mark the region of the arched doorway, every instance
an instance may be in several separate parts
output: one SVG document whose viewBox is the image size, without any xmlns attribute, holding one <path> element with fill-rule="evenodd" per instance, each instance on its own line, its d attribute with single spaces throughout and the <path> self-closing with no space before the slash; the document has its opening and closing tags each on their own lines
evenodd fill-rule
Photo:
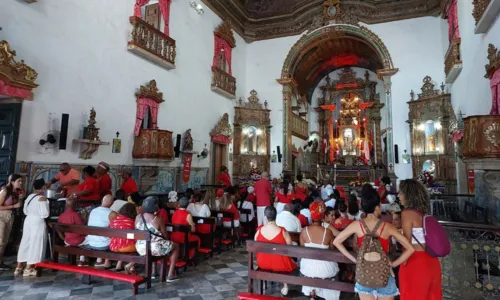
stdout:
<svg viewBox="0 0 500 300">
<path fill-rule="evenodd" d="M 292 172 L 292 103 L 296 103 L 298 99 L 307 99 L 310 103 L 311 90 L 316 86 L 320 79 L 330 72 L 339 69 L 347 67 L 361 67 L 375 72 L 384 85 L 384 93 L 381 97 L 386 106 L 387 130 L 386 129 L 387 151 L 386 165 L 390 174 L 394 172 L 394 162 L 392 130 L 391 93 L 391 77 L 399 70 L 393 66 L 392 59 L 385 45 L 377 35 L 365 27 L 345 24 L 331 24 L 312 31 L 301 37 L 290 50 L 285 60 L 281 74 L 281 78 L 277 80 L 283 87 L 283 130 L 284 134 L 283 143 L 283 172 Z M 380 128 L 378 128 L 377 137 L 380 141 Z M 380 118 L 380 114 L 373 117 Z"/>
</svg>

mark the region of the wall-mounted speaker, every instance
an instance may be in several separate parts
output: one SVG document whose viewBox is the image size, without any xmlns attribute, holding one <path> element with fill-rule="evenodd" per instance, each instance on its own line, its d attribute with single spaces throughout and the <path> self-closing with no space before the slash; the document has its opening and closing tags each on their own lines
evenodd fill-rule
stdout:
<svg viewBox="0 0 500 300">
<path fill-rule="evenodd" d="M 395 163 L 398 164 L 399 162 L 399 156 L 398 145 L 396 144 L 395 143 L 394 147 Z"/>
<path fill-rule="evenodd" d="M 280 149 L 280 146 L 277 146 L 277 154 L 278 162 L 280 162 L 281 164 L 282 157 Z"/>
<path fill-rule="evenodd" d="M 180 151 L 181 139 L 181 135 L 179 134 L 177 134 L 176 139 L 176 144 L 174 148 L 175 156 L 177 159 L 180 155 Z"/>
<path fill-rule="evenodd" d="M 62 114 L 61 123 L 61 127 L 59 139 L 59 149 L 64 150 L 66 149 L 67 145 L 68 123 L 69 125 L 69 114 Z"/>
</svg>

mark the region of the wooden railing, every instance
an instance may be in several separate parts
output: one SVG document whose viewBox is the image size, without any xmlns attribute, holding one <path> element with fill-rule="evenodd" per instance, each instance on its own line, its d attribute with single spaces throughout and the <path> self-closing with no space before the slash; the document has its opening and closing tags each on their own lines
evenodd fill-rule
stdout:
<svg viewBox="0 0 500 300">
<path fill-rule="evenodd" d="M 448 50 L 445 57 L 445 74 L 447 77 L 455 65 L 459 65 L 462 64 L 460 50 L 461 39 L 460 38 L 456 38 L 451 41 L 451 42 Z"/>
<path fill-rule="evenodd" d="M 491 0 L 473 0 L 473 6 L 474 6 L 472 14 L 475 20 L 475 24 L 477 25 L 483 15 Z"/>
<path fill-rule="evenodd" d="M 176 41 L 159 30 L 150 25 L 140 18 L 133 16 L 129 19 L 133 27 L 131 34 L 131 38 L 128 43 L 128 50 L 139 56 L 140 56 L 158 65 L 167 69 L 171 69 L 175 68 L 176 48 Z"/>
<path fill-rule="evenodd" d="M 298 115 L 294 113 L 292 113 L 292 134 L 303 139 L 308 139 L 309 134 L 308 133 L 308 121 L 304 119 Z"/>
<path fill-rule="evenodd" d="M 219 68 L 212 66 L 212 90 L 222 95 L 231 99 L 235 99 L 236 85 L 236 79 L 232 76 L 226 72 Z"/>
</svg>

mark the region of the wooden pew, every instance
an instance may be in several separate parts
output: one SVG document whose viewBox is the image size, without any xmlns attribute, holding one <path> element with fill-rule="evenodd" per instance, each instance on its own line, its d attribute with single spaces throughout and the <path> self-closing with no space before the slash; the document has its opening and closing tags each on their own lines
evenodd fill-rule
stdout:
<svg viewBox="0 0 500 300">
<path fill-rule="evenodd" d="M 139 284 L 146 283 L 147 288 L 151 288 L 151 281 L 152 263 L 157 259 L 162 260 L 162 274 L 166 274 L 166 262 L 169 256 L 159 257 L 156 258 L 151 255 L 151 235 L 149 231 L 118 229 L 79 225 L 73 225 L 54 223 L 48 224 L 52 229 L 52 247 L 54 262 L 42 262 L 36 265 L 37 268 L 43 268 L 60 270 L 87 275 L 87 283 L 90 283 L 90 276 L 94 276 L 116 280 L 126 281 L 133 284 L 133 293 L 137 294 Z M 59 243 L 57 232 L 67 233 L 67 232 L 84 235 L 92 235 L 130 239 L 146 241 L 146 256 L 140 256 L 136 253 L 119 253 L 106 251 L 90 250 L 85 249 L 75 246 L 69 246 Z M 131 262 L 145 265 L 145 275 L 139 279 L 137 275 L 131 275 L 87 267 L 79 267 L 74 264 L 79 256 L 102 258 L 117 261 Z M 64 264 L 58 263 L 59 252 L 70 256 L 70 260 L 73 264 Z M 167 278 L 164 276 L 159 279 L 164 282 Z"/>
<path fill-rule="evenodd" d="M 222 244 L 226 245 L 228 251 L 229 249 L 230 244 L 234 250 L 236 240 L 235 233 L 234 218 L 234 214 L 229 212 L 219 211 L 221 212 L 211 210 L 211 216 L 217 218 L 217 224 L 221 224 L 217 227 L 216 231 L 216 235 L 219 236 L 219 247 L 223 246 L 222 245 Z M 229 228 L 224 227 L 223 224 L 222 219 L 224 218 L 229 218 L 231 221 L 231 227 Z M 228 234 L 230 238 L 228 239 L 223 239 L 222 237 L 224 233 Z"/>
<path fill-rule="evenodd" d="M 300 247 L 288 245 L 281 245 L 268 243 L 264 243 L 252 241 L 246 241 L 246 248 L 249 253 L 248 260 L 248 292 L 253 293 L 253 280 L 280 282 L 302 286 L 302 285 L 320 288 L 349 292 L 354 292 L 354 284 L 350 283 L 325 279 L 309 278 L 287 273 L 279 273 L 258 269 L 254 271 L 254 257 L 256 253 L 266 253 L 278 255 L 282 255 L 291 257 L 315 259 L 347 264 L 355 264 L 338 251 L 312 248 Z M 261 288 L 262 291 L 262 284 L 260 284 Z"/>
<path fill-rule="evenodd" d="M 197 243 L 189 243 L 189 234 L 191 231 L 191 227 L 188 225 L 176 225 L 168 223 L 170 224 L 165 224 L 167 232 L 171 233 L 176 232 L 180 232 L 184 234 L 184 243 L 180 244 L 180 253 L 179 258 L 176 264 L 176 268 L 184 268 L 185 272 L 187 269 L 187 263 L 192 262 L 196 263 L 195 261 L 197 253 L 197 247 L 198 247 Z M 195 249 L 195 253 L 192 259 L 189 256 L 189 249 Z"/>
</svg>

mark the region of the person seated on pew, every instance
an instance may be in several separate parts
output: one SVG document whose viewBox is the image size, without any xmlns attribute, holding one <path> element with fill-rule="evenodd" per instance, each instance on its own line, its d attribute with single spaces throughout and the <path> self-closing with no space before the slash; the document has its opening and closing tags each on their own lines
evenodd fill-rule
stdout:
<svg viewBox="0 0 500 300">
<path fill-rule="evenodd" d="M 124 190 L 120 189 L 115 192 L 115 199 L 111 207 L 109 208 L 113 211 L 118 213 L 120 210 L 128 201 L 124 200 L 126 199 L 126 194 Z"/>
<path fill-rule="evenodd" d="M 251 211 L 250 214 L 240 214 L 240 221 L 243 222 L 247 223 L 252 222 L 255 216 L 254 208 L 254 204 L 252 204 L 256 201 L 253 202 L 249 200 L 249 197 L 254 196 L 254 188 L 251 186 L 247 188 L 247 192 L 246 197 L 241 197 L 237 205 L 239 211 L 240 210 L 244 209 L 248 209 Z"/>
<path fill-rule="evenodd" d="M 310 212 L 309 207 L 314 201 L 315 200 L 311 197 L 306 197 L 306 199 L 302 202 L 301 207 L 300 214 L 307 218 L 308 222 L 308 225 L 312 223 L 311 215 Z M 299 218 L 300 220 L 300 217 Z"/>
<path fill-rule="evenodd" d="M 195 202 L 194 201 L 194 195 L 195 193 L 193 189 L 191 188 L 187 188 L 185 192 L 184 198 L 185 197 L 189 199 L 189 203 Z"/>
<path fill-rule="evenodd" d="M 62 224 L 75 225 L 85 225 L 81 216 L 76 210 L 76 199 L 71 198 L 67 198 L 65 202 L 65 210 L 60 216 L 59 214 L 58 223 Z M 65 233 L 57 231 L 58 235 L 64 242 L 66 246 L 80 246 L 84 241 L 86 236 L 84 235 L 68 232 Z"/>
<path fill-rule="evenodd" d="M 277 225 L 276 222 L 277 212 L 274 206 L 267 206 L 264 211 L 264 215 L 267 221 L 266 225 L 259 227 L 255 235 L 255 241 L 259 242 L 276 244 L 287 245 L 292 245 L 292 240 L 288 232 L 284 228 Z M 265 253 L 257 253 L 256 259 L 259 269 L 276 272 L 291 272 L 295 270 L 297 266 L 291 257 Z M 284 283 L 284 286 L 281 290 L 281 294 L 285 296 L 288 294 L 288 284 Z"/>
<path fill-rule="evenodd" d="M 102 200 L 101 206 L 94 208 L 90 213 L 87 226 L 101 227 L 108 228 L 110 224 L 118 215 L 117 213 L 112 211 L 110 208 L 113 203 L 113 197 L 110 195 L 105 195 Z M 111 238 L 102 236 L 94 235 L 88 235 L 81 247 L 89 250 L 104 251 L 108 251 L 111 239 Z M 109 268 L 112 266 L 107 258 L 103 263 L 101 258 L 97 258 L 97 260 L 93 267 L 100 268 Z"/>
<path fill-rule="evenodd" d="M 252 208 L 253 208 L 253 204 L 256 204 L 256 199 L 255 188 L 253 186 L 249 186 L 246 190 L 248 194 L 247 193 L 246 200 L 252 204 Z"/>
<path fill-rule="evenodd" d="M 276 192 L 275 202 L 275 206 L 278 214 L 282 211 L 284 206 L 291 203 L 294 198 L 295 200 L 295 195 L 293 191 L 293 187 L 290 185 L 289 181 L 285 179 L 281 184 L 278 192 Z"/>
<path fill-rule="evenodd" d="M 327 206 L 325 209 L 323 223 L 322 221 L 322 226 L 325 228 L 327 228 L 331 230 L 334 236 L 338 236 L 339 233 L 340 232 L 331 225 L 334 223 L 335 217 L 335 213 L 333 208 Z"/>
<path fill-rule="evenodd" d="M 300 213 L 300 212 L 302 208 L 302 201 L 299 199 L 294 199 L 291 204 L 292 206 L 292 214 L 294 214 L 298 219 L 300 223 L 301 227 L 305 227 L 310 225 L 308 220 L 307 217 Z"/>
<path fill-rule="evenodd" d="M 188 210 L 186 209 L 190 203 L 188 198 L 184 197 L 179 200 L 179 207 L 174 213 L 172 217 L 172 225 L 189 225 L 191 230 L 188 236 L 188 243 L 197 243 L 197 248 L 201 247 L 200 246 L 200 238 L 194 234 L 192 234 L 196 232 L 196 226 L 193 220 L 192 216 Z M 171 240 L 181 245 L 185 242 L 185 232 L 172 232 L 170 235 Z M 194 257 L 197 249 L 189 249 L 189 258 Z M 186 247 L 189 245 L 183 245 Z"/>
<path fill-rule="evenodd" d="M 304 201 L 308 194 L 308 187 L 305 183 L 301 182 L 303 181 L 303 176 L 299 174 L 298 174 L 296 178 L 295 187 L 295 192 L 296 198 L 302 201 Z"/>
<path fill-rule="evenodd" d="M 159 209 L 159 202 L 157 197 L 149 196 L 143 201 L 142 208 L 142 213 L 137 216 L 135 222 L 135 228 L 138 230 L 146 230 L 152 233 L 150 248 L 151 254 L 156 257 L 170 255 L 170 263 L 167 282 L 173 282 L 179 279 L 178 278 L 175 273 L 175 268 L 179 255 L 179 244 L 168 240 L 169 236 L 164 223 L 161 218 L 157 217 L 155 214 Z M 146 240 L 136 240 L 136 249 L 139 255 L 144 256 L 146 255 Z M 153 264 L 153 274 L 156 274 L 156 264 Z"/>
<path fill-rule="evenodd" d="M 234 188 L 230 187 L 227 194 L 223 195 L 220 205 L 220 211 L 229 212 L 229 213 L 233 213 L 233 220 L 234 228 L 239 228 L 240 226 L 239 216 L 240 214 L 238 210 L 235 202 L 237 198 L 235 197 L 234 192 Z M 229 218 L 222 218 L 223 226 L 226 228 L 231 228 L 231 219 Z"/>
<path fill-rule="evenodd" d="M 356 195 L 352 193 L 350 195 L 349 193 L 348 210 L 347 215 L 348 219 L 353 221 L 356 220 L 360 220 L 364 217 L 364 213 L 359 208 L 358 200 Z"/>
<path fill-rule="evenodd" d="M 215 199 L 215 194 L 214 189 L 208 189 L 202 202 L 201 195 L 195 197 L 194 202 L 189 204 L 187 207 L 187 211 L 194 217 L 198 217 L 207 218 L 211 216 L 211 213 L 210 208 L 206 203 L 205 201 L 209 202 L 208 198 L 209 199 Z"/>
<path fill-rule="evenodd" d="M 126 229 L 131 230 L 135 229 L 135 219 L 137 215 L 137 212 L 134 204 L 130 203 L 127 203 L 121 207 L 118 213 L 119 214 L 115 219 L 110 222 L 110 228 L 122 229 Z M 135 239 L 118 238 L 112 237 L 109 246 L 111 252 L 124 253 L 136 253 L 135 243 Z M 134 273 L 133 264 L 130 263 L 125 266 L 125 269 L 128 274 Z M 115 271 L 122 271 L 122 261 L 118 261 L 116 265 Z"/>
<path fill-rule="evenodd" d="M 282 212 L 277 215 L 276 220 L 276 225 L 277 225 L 284 228 L 289 232 L 300 232 L 302 229 L 301 223 L 299 219 L 293 213 L 294 206 L 291 204 L 286 204 L 284 207 Z"/>
<path fill-rule="evenodd" d="M 210 210 L 217 211 L 219 211 L 220 207 L 220 203 L 222 198 L 224 194 L 225 193 L 223 189 L 217 189 L 215 194 L 212 193 L 210 189 L 206 194 L 204 198 L 203 202 L 209 206 Z"/>
<path fill-rule="evenodd" d="M 334 189 L 332 193 L 329 195 L 329 199 L 325 202 L 325 206 L 329 207 L 334 208 L 336 204 L 336 202 L 340 200 L 340 192 L 336 189 Z"/>
<path fill-rule="evenodd" d="M 323 201 L 315 201 L 310 207 L 311 215 L 313 222 L 311 225 L 302 230 L 300 237 L 300 246 L 307 247 L 322 249 L 332 249 L 333 245 L 334 236 L 332 231 L 322 225 L 325 215 L 326 207 Z M 339 271 L 338 263 L 334 262 L 318 260 L 314 259 L 302 258 L 300 262 L 300 271 L 302 275 L 312 278 L 329 279 L 335 277 Z M 326 289 L 306 286 L 302 286 L 302 293 L 314 300 L 317 296 L 329 300 L 338 300 L 340 296 L 340 291 Z"/>
<path fill-rule="evenodd" d="M 348 218 L 347 213 L 347 205 L 342 201 L 338 203 L 338 211 L 340 215 L 336 220 L 335 218 L 334 225 L 333 223 L 334 228 L 340 231 L 341 231 L 346 228 L 349 224 L 353 222 L 353 221 Z"/>
</svg>

